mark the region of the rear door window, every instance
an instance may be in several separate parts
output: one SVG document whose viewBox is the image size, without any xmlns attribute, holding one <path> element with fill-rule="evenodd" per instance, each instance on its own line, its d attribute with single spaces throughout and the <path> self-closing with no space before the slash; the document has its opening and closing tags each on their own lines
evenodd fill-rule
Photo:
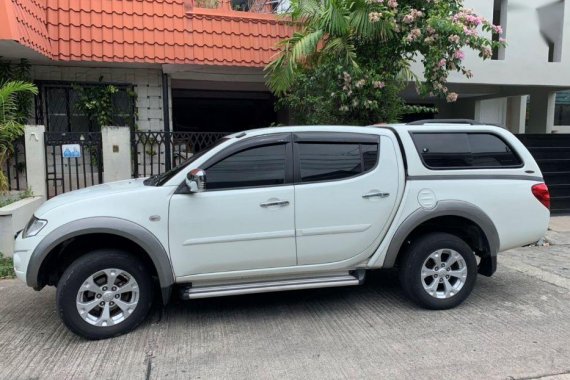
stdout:
<svg viewBox="0 0 570 380">
<path fill-rule="evenodd" d="M 490 133 L 412 133 L 412 138 L 425 166 L 432 169 L 505 168 L 521 167 L 522 161 L 509 145 L 498 136 Z"/>
<path fill-rule="evenodd" d="M 355 176 L 371 170 L 375 167 L 378 160 L 378 144 L 342 143 L 298 143 L 298 149 L 300 182 L 304 183 L 322 181 L 338 180 Z"/>
</svg>

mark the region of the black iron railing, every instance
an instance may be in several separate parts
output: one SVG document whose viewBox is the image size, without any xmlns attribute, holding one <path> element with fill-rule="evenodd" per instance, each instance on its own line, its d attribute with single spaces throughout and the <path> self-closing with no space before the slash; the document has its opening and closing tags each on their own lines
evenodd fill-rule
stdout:
<svg viewBox="0 0 570 380">
<path fill-rule="evenodd" d="M 27 189 L 26 166 L 26 161 L 24 140 L 23 136 L 14 142 L 13 146 L 13 150 L 5 164 L 4 171 L 7 177 L 9 188 L 11 190 L 21 191 Z"/>
<path fill-rule="evenodd" d="M 48 198 L 65 192 L 103 183 L 102 138 L 100 132 L 45 132 L 46 171 Z M 71 152 L 73 145 L 78 145 L 78 155 Z M 71 146 L 69 150 L 66 146 Z"/>
<path fill-rule="evenodd" d="M 132 133 L 133 167 L 133 178 L 150 176 L 163 173 L 180 164 L 189 158 L 194 154 L 212 145 L 218 140 L 230 132 L 175 132 L 153 131 L 143 132 L 137 131 Z"/>
</svg>

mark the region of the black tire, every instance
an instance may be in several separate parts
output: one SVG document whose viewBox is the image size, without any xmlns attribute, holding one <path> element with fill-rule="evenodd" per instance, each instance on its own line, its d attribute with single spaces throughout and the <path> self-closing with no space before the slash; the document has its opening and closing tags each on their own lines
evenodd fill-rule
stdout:
<svg viewBox="0 0 570 380">
<path fill-rule="evenodd" d="M 148 270 L 139 258 L 124 251 L 112 249 L 100 249 L 91 252 L 77 259 L 66 269 L 58 283 L 56 297 L 57 309 L 63 322 L 73 333 L 90 340 L 106 339 L 124 334 L 136 328 L 146 317 L 152 305 L 153 295 L 153 282 Z M 95 326 L 89 323 L 80 315 L 76 302 L 81 287 L 88 278 L 103 270 L 112 268 L 119 269 L 131 275 L 138 285 L 138 302 L 131 313 L 119 323 L 109 326 Z"/>
<path fill-rule="evenodd" d="M 463 240 L 456 236 L 446 233 L 431 233 L 423 236 L 412 242 L 410 247 L 406 251 L 400 267 L 400 281 L 405 292 L 414 302 L 423 307 L 428 309 L 437 310 L 449 309 L 457 306 L 463 302 L 469 295 L 473 289 L 477 278 L 477 262 L 474 254 L 472 250 Z M 453 250 L 461 256 L 465 263 L 467 274 L 463 287 L 455 294 L 447 298 L 437 298 L 429 294 L 422 282 L 422 267 L 431 254 L 442 249 L 448 249 Z"/>
</svg>

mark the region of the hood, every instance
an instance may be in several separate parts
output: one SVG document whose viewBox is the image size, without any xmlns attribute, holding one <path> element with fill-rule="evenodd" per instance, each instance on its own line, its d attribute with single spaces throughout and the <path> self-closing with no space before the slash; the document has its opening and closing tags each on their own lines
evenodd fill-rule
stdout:
<svg viewBox="0 0 570 380">
<path fill-rule="evenodd" d="M 73 191 L 59 195 L 45 202 L 35 213 L 36 217 L 40 217 L 52 210 L 61 206 L 68 206 L 71 204 L 78 202 L 92 201 L 95 199 L 112 195 L 135 191 L 142 188 L 147 187 L 143 184 L 144 179 L 131 179 L 122 181 L 114 182 L 93 186 L 78 190 Z"/>
</svg>

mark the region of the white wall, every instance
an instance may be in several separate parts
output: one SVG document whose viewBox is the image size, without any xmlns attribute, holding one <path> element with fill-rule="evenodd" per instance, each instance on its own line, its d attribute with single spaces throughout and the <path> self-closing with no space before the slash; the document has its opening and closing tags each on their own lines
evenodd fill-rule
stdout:
<svg viewBox="0 0 570 380">
<path fill-rule="evenodd" d="M 482 61 L 475 52 L 466 51 L 466 65 L 474 74 L 473 79 L 468 79 L 458 73 L 453 73 L 450 77 L 450 83 L 465 84 L 509 85 L 526 86 L 534 85 L 539 86 L 565 87 L 570 88 L 570 42 L 570 0 L 565 0 L 562 14 L 559 21 L 563 22 L 563 35 L 561 39 L 560 56 L 561 62 L 548 62 L 548 46 L 541 33 L 539 18 L 539 9 L 557 2 L 557 0 L 508 0 L 506 19 L 506 36 L 508 45 L 505 50 L 505 60 L 492 60 Z M 465 0 L 465 6 L 474 10 L 491 21 L 493 17 L 493 0 Z M 421 63 L 417 62 L 412 66 L 417 74 L 422 72 Z M 543 31 L 552 32 L 547 23 Z"/>
<path fill-rule="evenodd" d="M 507 98 L 498 98 L 496 99 L 483 100 L 475 102 L 475 115 L 474 119 L 481 122 L 486 123 L 495 124 L 505 126 L 507 121 Z"/>
</svg>

